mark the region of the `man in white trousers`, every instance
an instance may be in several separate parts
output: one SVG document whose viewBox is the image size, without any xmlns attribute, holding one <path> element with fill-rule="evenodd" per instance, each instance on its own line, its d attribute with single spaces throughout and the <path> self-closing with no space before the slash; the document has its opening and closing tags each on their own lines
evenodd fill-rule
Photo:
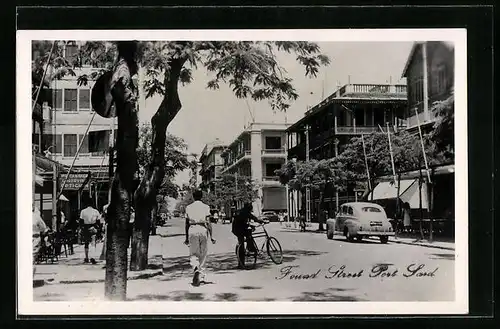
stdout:
<svg viewBox="0 0 500 329">
<path fill-rule="evenodd" d="M 193 197 L 195 201 L 186 207 L 185 235 L 186 234 L 185 244 L 189 245 L 190 259 L 190 263 L 193 269 L 193 285 L 198 286 L 201 280 L 205 280 L 205 265 L 208 252 L 208 238 L 210 235 L 211 242 L 215 244 L 215 240 L 212 237 L 212 228 L 210 220 L 210 207 L 201 201 L 203 195 L 201 190 L 195 190 L 193 193 Z"/>
</svg>

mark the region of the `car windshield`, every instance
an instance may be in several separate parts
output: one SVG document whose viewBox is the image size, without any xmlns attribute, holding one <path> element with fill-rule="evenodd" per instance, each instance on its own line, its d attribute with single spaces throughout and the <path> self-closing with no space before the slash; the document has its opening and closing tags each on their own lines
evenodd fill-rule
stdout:
<svg viewBox="0 0 500 329">
<path fill-rule="evenodd" d="M 379 209 L 375 207 L 363 207 L 362 210 L 364 212 L 381 212 L 380 209 Z"/>
</svg>

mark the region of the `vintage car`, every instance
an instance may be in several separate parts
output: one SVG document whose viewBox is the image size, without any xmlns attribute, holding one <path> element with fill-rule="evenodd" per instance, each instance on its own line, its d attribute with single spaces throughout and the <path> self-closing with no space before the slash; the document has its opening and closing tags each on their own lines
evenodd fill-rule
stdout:
<svg viewBox="0 0 500 329">
<path fill-rule="evenodd" d="M 385 212 L 384 208 L 377 204 L 366 202 L 351 202 L 342 205 L 335 219 L 327 219 L 327 238 L 332 240 L 335 233 L 343 235 L 351 242 L 356 238 L 359 241 L 368 236 L 379 236 L 381 243 L 387 243 L 389 236 L 394 236 L 395 234 Z"/>
<path fill-rule="evenodd" d="M 260 219 L 264 220 L 265 221 L 275 222 L 279 221 L 279 217 L 277 213 L 274 211 L 264 211 L 260 217 Z"/>
</svg>

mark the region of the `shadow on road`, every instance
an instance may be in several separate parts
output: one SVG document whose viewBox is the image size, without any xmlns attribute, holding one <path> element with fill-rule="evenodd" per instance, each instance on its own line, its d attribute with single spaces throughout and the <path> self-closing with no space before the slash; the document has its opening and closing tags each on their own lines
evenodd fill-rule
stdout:
<svg viewBox="0 0 500 329">
<path fill-rule="evenodd" d="M 183 236 L 186 234 L 182 233 L 174 233 L 170 234 L 166 233 L 167 234 L 160 234 L 162 233 L 156 235 L 163 238 L 172 237 Z"/>
<path fill-rule="evenodd" d="M 346 291 L 354 289 L 331 288 L 324 291 L 318 292 L 304 292 L 298 297 L 291 298 L 292 301 L 339 301 L 343 302 L 352 301 L 361 301 L 365 300 L 351 295 L 342 294 L 340 293 Z"/>
<path fill-rule="evenodd" d="M 194 293 L 187 291 L 173 291 L 167 294 L 162 295 L 158 294 L 142 294 L 137 296 L 134 298 L 127 299 L 130 301 L 144 300 L 151 301 L 198 301 L 205 300 L 203 293 Z"/>
<path fill-rule="evenodd" d="M 207 261 L 207 271 L 216 274 L 227 274 L 242 271 L 237 269 L 238 264 L 236 255 L 232 252 L 228 253 L 222 253 L 209 255 Z M 165 258 L 163 264 L 163 275 L 162 281 L 172 281 L 187 275 L 191 275 L 191 270 L 188 256 L 181 256 L 179 257 Z M 293 262 L 294 261 L 301 257 L 318 256 L 327 252 L 300 250 L 283 250 L 283 263 Z M 265 258 L 259 258 L 257 262 L 255 270 L 260 269 L 267 269 L 277 265 L 272 262 L 267 256 L 267 253 Z"/>
<path fill-rule="evenodd" d="M 437 260 L 455 260 L 455 255 L 453 254 L 435 253 L 429 255 L 435 257 L 429 257 L 430 259 Z"/>
<path fill-rule="evenodd" d="M 379 240 L 372 240 L 364 239 L 360 241 L 359 240 L 355 240 L 351 242 L 347 241 L 346 237 L 334 236 L 333 240 L 336 241 L 349 243 L 354 244 L 381 244 Z"/>
</svg>

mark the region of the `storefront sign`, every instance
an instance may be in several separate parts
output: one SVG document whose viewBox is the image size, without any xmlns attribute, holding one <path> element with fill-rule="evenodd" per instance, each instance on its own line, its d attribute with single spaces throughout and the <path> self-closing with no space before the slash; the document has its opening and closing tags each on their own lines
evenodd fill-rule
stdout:
<svg viewBox="0 0 500 329">
<path fill-rule="evenodd" d="M 80 172 L 76 173 L 70 173 L 66 182 L 64 186 L 64 190 L 80 190 L 83 186 L 85 184 L 87 185 L 83 188 L 87 190 L 88 190 L 88 184 L 86 184 L 89 178 L 90 174 L 89 172 L 83 173 Z M 64 173 L 60 175 L 60 184 L 61 188 L 63 183 L 64 185 L 64 181 L 66 177 L 67 173 Z"/>
</svg>

